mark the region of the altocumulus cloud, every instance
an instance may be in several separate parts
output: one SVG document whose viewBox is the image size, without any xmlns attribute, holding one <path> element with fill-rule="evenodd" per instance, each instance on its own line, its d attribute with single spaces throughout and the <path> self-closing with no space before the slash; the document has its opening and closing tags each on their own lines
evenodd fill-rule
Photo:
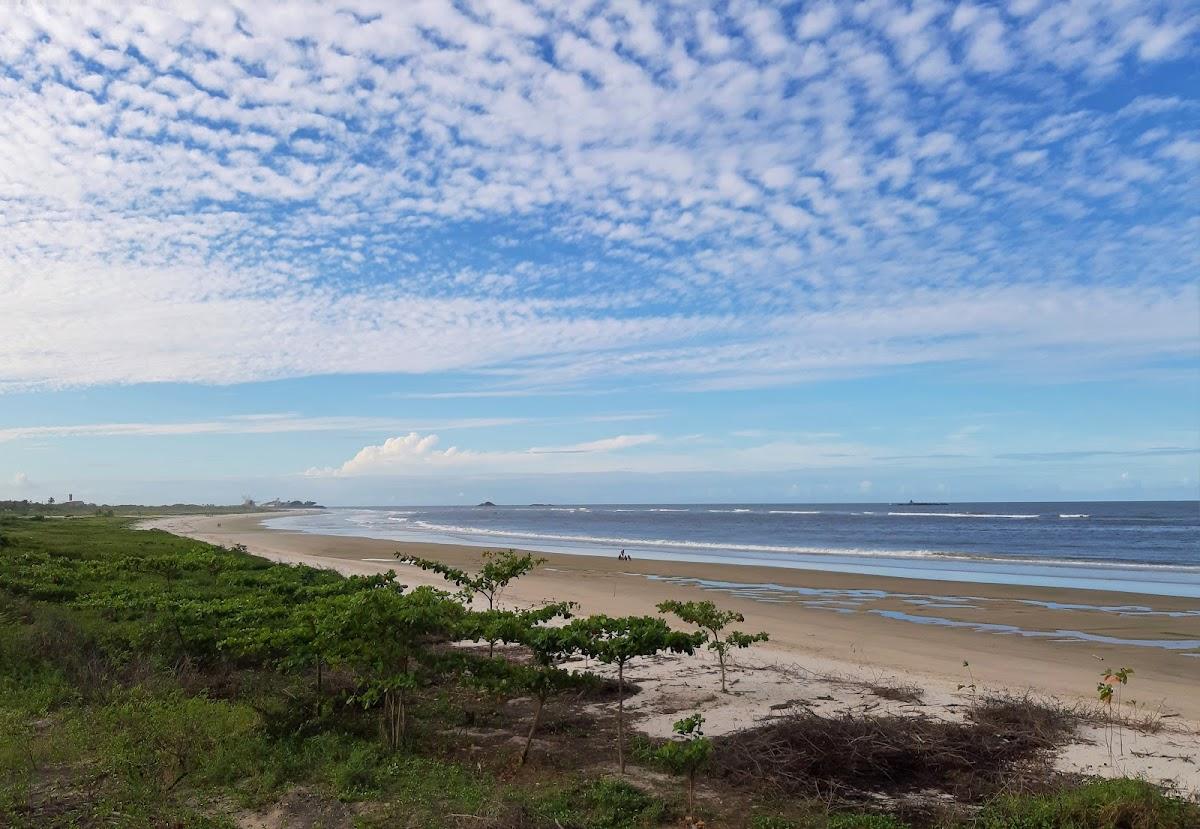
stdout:
<svg viewBox="0 0 1200 829">
<path fill-rule="evenodd" d="M 0 5 L 0 193 L 4 241 L 0 248 L 0 389 L 149 381 L 233 382 L 327 373 L 487 370 L 531 384 L 640 373 L 708 387 L 764 385 L 935 362 L 987 361 L 1026 365 L 1034 349 L 1089 370 L 1145 365 L 1196 351 L 1194 267 L 1200 253 L 1194 206 L 1198 164 L 1195 97 L 1155 94 L 1157 75 L 1194 53 L 1200 17 L 1178 3 L 1012 3 L 1003 7 L 905 3 L 809 4 L 796 14 L 747 0 L 726 3 L 388 2 L 349 0 L 339 3 L 216 2 L 162 7 L 126 2 Z"/>
</svg>

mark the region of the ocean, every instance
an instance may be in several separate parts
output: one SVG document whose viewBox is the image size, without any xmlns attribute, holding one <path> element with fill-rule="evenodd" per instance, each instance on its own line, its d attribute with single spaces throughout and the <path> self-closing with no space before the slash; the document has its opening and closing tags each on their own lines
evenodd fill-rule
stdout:
<svg viewBox="0 0 1200 829">
<path fill-rule="evenodd" d="M 1200 502 L 1020 502 L 934 504 L 714 504 L 542 505 L 482 507 L 360 507 L 275 517 L 264 522 L 268 527 L 294 531 L 406 541 L 424 541 L 615 556 L 621 548 L 636 559 L 716 562 L 971 582 L 1099 589 L 1200 598 Z"/>
</svg>

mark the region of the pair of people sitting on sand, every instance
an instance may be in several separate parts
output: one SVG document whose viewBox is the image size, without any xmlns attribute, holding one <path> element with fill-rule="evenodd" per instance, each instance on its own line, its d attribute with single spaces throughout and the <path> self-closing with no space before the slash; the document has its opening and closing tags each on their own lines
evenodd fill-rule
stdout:
<svg viewBox="0 0 1200 829">
<path fill-rule="evenodd" d="M 625 561 L 629 561 L 633 559 L 626 553 L 623 548 L 618 555 L 618 560 Z"/>
</svg>

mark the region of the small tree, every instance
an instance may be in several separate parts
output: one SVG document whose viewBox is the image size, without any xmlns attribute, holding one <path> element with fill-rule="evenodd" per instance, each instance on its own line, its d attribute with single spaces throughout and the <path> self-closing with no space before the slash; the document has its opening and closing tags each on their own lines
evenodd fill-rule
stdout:
<svg viewBox="0 0 1200 829">
<path fill-rule="evenodd" d="M 1117 704 L 1116 726 L 1119 743 L 1119 753 L 1124 757 L 1123 736 L 1124 723 L 1120 707 L 1121 703 L 1121 689 L 1128 684 L 1129 679 L 1134 673 L 1134 668 L 1122 667 L 1117 670 L 1106 669 L 1102 673 L 1102 678 L 1097 686 L 1097 693 L 1099 700 L 1107 706 L 1108 710 L 1105 725 L 1105 734 L 1110 760 L 1110 767 L 1115 768 L 1112 740 L 1113 736 L 1114 724 L 1112 705 L 1115 698 Z"/>
<path fill-rule="evenodd" d="M 532 653 L 532 664 L 524 668 L 521 678 L 523 686 L 534 695 L 536 705 L 532 722 L 518 762 L 523 766 L 527 760 L 533 740 L 540 723 L 546 701 L 551 696 L 583 682 L 587 678 L 557 667 L 577 652 L 578 642 L 572 631 L 562 628 L 529 626 L 522 636 L 522 641 Z"/>
<path fill-rule="evenodd" d="M 490 657 L 485 661 L 473 660 L 468 671 L 473 683 L 492 691 L 507 694 L 515 689 L 524 694 L 532 694 L 536 701 L 534 718 L 518 763 L 525 763 L 548 696 L 581 684 L 592 677 L 558 669 L 557 665 L 571 657 L 578 649 L 571 634 L 560 627 L 544 627 L 547 623 L 559 618 L 569 619 L 576 604 L 572 602 L 559 602 L 528 610 L 485 610 L 466 614 L 456 632 L 458 638 L 488 641 L 490 652 L 496 642 L 524 644 L 531 652 L 532 664 L 524 665 Z"/>
<path fill-rule="evenodd" d="M 656 748 L 651 755 L 653 759 L 675 774 L 685 777 L 686 781 L 687 809 L 687 818 L 689 822 L 694 821 L 694 794 L 696 777 L 710 762 L 713 749 L 712 741 L 704 736 L 702 729 L 704 717 L 698 712 L 674 723 L 674 732 L 678 735 L 677 739 L 669 740 Z"/>
<path fill-rule="evenodd" d="M 460 638 L 487 642 L 489 647 L 488 657 L 494 656 L 494 647 L 497 642 L 525 644 L 527 632 L 537 626 L 558 618 L 568 619 L 577 605 L 572 602 L 557 602 L 526 610 L 490 609 L 469 613 L 463 621 L 459 631 Z"/>
<path fill-rule="evenodd" d="M 692 601 L 684 602 L 669 600 L 658 604 L 659 612 L 672 613 L 685 622 L 700 628 L 708 642 L 708 648 L 717 654 L 720 670 L 721 692 L 727 694 L 727 656 L 732 648 L 745 648 L 756 642 L 767 641 L 769 637 L 766 632 L 748 634 L 737 631 L 723 632 L 728 625 L 746 621 L 740 612 L 720 610 L 712 601 Z"/>
<path fill-rule="evenodd" d="M 624 673 L 626 665 L 639 656 L 651 656 L 663 651 L 691 654 L 704 640 L 702 634 L 687 634 L 672 630 L 662 619 L 646 616 L 635 616 L 612 618 L 601 614 L 572 621 L 567 628 L 575 638 L 575 643 L 579 651 L 603 663 L 617 665 L 618 679 L 618 761 L 621 774 L 625 772 L 623 699 L 624 695 Z"/>
<path fill-rule="evenodd" d="M 485 551 L 482 556 L 483 564 L 478 574 L 474 575 L 440 562 L 398 552 L 394 554 L 401 563 L 414 565 L 424 570 L 435 572 L 458 587 L 460 596 L 464 604 L 469 604 L 476 595 L 485 600 L 489 611 L 496 610 L 499 596 L 509 583 L 535 569 L 547 560 L 528 553 L 518 554 L 512 549 L 503 552 Z M 489 641 L 489 656 L 494 655 L 495 638 Z"/>
</svg>

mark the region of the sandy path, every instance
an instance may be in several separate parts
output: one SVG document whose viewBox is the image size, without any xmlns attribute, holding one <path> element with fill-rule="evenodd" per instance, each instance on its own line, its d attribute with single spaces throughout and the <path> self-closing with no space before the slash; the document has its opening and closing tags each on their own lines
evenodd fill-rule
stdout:
<svg viewBox="0 0 1200 829">
<path fill-rule="evenodd" d="M 1063 768 L 1099 774 L 1137 774 L 1196 793 L 1200 784 L 1200 659 L 1158 648 L 988 633 L 969 628 L 916 624 L 882 616 L 880 612 L 943 614 L 952 620 L 1012 625 L 1031 631 L 1075 631 L 1127 640 L 1200 639 L 1200 601 L 1092 591 L 953 583 L 759 567 L 646 561 L 623 562 L 591 556 L 545 554 L 547 565 L 511 587 L 503 598 L 510 605 L 531 605 L 547 599 L 578 601 L 583 613 L 647 614 L 664 598 L 711 598 L 746 615 L 745 630 L 769 630 L 772 643 L 740 655 L 734 695 L 716 694 L 715 667 L 706 656 L 658 659 L 632 671 L 643 690 L 630 703 L 642 716 L 640 727 L 652 734 L 667 734 L 677 712 L 703 708 L 708 732 L 716 735 L 773 716 L 772 706 L 799 699 L 815 700 L 819 711 L 904 709 L 904 705 L 880 699 L 864 687 L 871 683 L 914 686 L 924 691 L 921 713 L 957 719 L 964 699 L 957 685 L 974 683 L 978 692 L 1041 693 L 1071 702 L 1090 702 L 1102 667 L 1128 665 L 1137 670 L 1125 697 L 1137 701 L 1130 711 L 1167 713 L 1167 728 L 1155 735 L 1125 735 L 1123 751 L 1111 762 L 1101 731 L 1084 729 L 1083 737 L 1094 741 L 1070 746 L 1059 760 Z M 274 531 L 260 527 L 261 516 L 155 518 L 143 525 L 225 546 L 244 544 L 251 553 L 276 561 L 332 569 L 347 575 L 396 570 L 407 584 L 446 585 L 440 578 L 411 567 L 394 563 L 397 549 L 469 568 L 477 564 L 482 547 L 386 541 Z M 652 580 L 648 576 L 732 581 L 829 592 L 795 597 L 773 591 L 765 601 L 699 589 L 696 585 Z M 1155 614 L 1125 615 L 1091 608 L 1134 605 L 1150 607 Z M 1037 602 L 1087 606 L 1081 609 L 1053 609 Z"/>
</svg>

